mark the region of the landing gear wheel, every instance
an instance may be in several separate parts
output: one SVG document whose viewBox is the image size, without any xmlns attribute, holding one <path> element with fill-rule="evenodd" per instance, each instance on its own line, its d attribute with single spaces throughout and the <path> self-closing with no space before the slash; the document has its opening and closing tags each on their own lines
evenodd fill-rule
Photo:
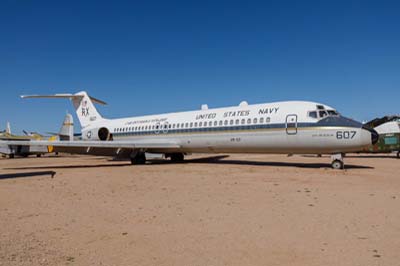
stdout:
<svg viewBox="0 0 400 266">
<path fill-rule="evenodd" d="M 331 155 L 332 163 L 332 165 L 331 163 L 333 169 L 344 169 L 344 164 L 343 157 L 346 155 L 342 153 L 337 153 L 339 154 L 333 154 Z"/>
<path fill-rule="evenodd" d="M 398 151 L 397 154 L 397 158 L 400 159 L 400 151 Z"/>
<path fill-rule="evenodd" d="M 184 161 L 184 154 L 182 153 L 173 153 L 175 154 L 171 154 L 171 161 L 176 163 L 180 163 Z"/>
<path fill-rule="evenodd" d="M 36 157 L 39 158 L 41 157 L 41 154 L 37 154 Z"/>
<path fill-rule="evenodd" d="M 147 163 L 146 162 L 146 158 L 145 153 L 137 153 L 139 154 L 135 154 L 137 155 L 131 158 L 131 163 L 134 165 L 138 165 Z"/>
<path fill-rule="evenodd" d="M 343 161 L 339 160 L 334 160 L 331 165 L 332 165 L 332 168 L 335 169 L 344 169 L 344 165 Z"/>
<path fill-rule="evenodd" d="M 10 154 L 9 157 L 9 159 L 14 159 L 15 157 L 15 155 L 14 154 Z"/>
</svg>

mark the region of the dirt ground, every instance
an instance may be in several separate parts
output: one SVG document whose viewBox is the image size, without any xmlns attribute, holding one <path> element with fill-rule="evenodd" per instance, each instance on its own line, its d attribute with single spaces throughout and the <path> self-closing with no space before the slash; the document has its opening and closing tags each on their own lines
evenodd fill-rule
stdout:
<svg viewBox="0 0 400 266">
<path fill-rule="evenodd" d="M 212 265 L 349 265 L 353 266 L 380 265 L 400 266 L 400 160 L 386 155 L 350 156 L 346 159 L 347 171 L 330 170 L 330 159 L 326 157 L 267 155 L 194 156 L 184 164 L 158 162 L 132 167 L 129 162 L 115 162 L 105 158 L 80 156 L 18 159 L 0 159 L 0 265 L 191 265 L 195 266 Z"/>
</svg>

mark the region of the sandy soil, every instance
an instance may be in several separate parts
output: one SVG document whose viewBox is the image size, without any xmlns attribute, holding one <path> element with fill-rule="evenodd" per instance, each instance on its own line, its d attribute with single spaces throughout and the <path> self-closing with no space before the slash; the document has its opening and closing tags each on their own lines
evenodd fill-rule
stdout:
<svg viewBox="0 0 400 266">
<path fill-rule="evenodd" d="M 400 265 L 400 160 L 384 156 L 346 157 L 347 171 L 330 170 L 329 158 L 271 155 L 235 155 L 210 158 L 196 156 L 183 165 L 157 162 L 141 166 L 132 166 L 127 162 L 115 162 L 99 157 L 35 158 L 7 160 L 0 158 L 0 265 L 209 265 L 361 265 Z"/>
</svg>

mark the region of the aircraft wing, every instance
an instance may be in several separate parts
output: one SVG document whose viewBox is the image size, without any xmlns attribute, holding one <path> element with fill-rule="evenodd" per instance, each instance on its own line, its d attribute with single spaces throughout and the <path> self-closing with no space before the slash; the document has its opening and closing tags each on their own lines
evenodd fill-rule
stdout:
<svg viewBox="0 0 400 266">
<path fill-rule="evenodd" d="M 0 141 L 0 146 L 7 145 L 30 146 L 46 146 L 51 147 L 54 152 L 62 152 L 76 154 L 90 154 L 104 156 L 124 156 L 128 157 L 133 150 L 142 149 L 151 152 L 161 152 L 180 148 L 180 145 L 175 143 L 161 140 L 156 142 L 140 141 L 69 141 L 57 141 L 35 140 L 31 140 L 29 141 Z"/>
</svg>

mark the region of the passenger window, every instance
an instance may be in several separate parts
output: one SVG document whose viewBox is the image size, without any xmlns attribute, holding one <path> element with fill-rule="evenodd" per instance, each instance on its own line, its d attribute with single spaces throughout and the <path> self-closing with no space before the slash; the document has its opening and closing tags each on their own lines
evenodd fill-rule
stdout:
<svg viewBox="0 0 400 266">
<path fill-rule="evenodd" d="M 202 125 L 202 122 L 199 122 L 199 127 L 203 126 Z"/>
<path fill-rule="evenodd" d="M 234 124 L 234 120 L 230 120 L 230 125 L 233 125 Z"/>
<path fill-rule="evenodd" d="M 245 119 L 242 119 L 241 122 L 242 125 L 245 124 Z"/>
<path fill-rule="evenodd" d="M 189 125 L 189 123 L 186 123 L 185 126 L 187 129 Z"/>
<path fill-rule="evenodd" d="M 214 121 L 214 126 L 217 126 L 218 125 L 218 121 Z"/>
<path fill-rule="evenodd" d="M 223 121 L 221 119 L 219 122 L 219 126 L 222 126 L 223 125 Z"/>
<path fill-rule="evenodd" d="M 181 124 L 177 124 L 177 128 L 179 128 L 179 125 Z"/>
<path fill-rule="evenodd" d="M 210 121 L 209 124 L 210 128 L 212 125 L 212 121 Z"/>
<path fill-rule="evenodd" d="M 190 128 L 194 127 L 193 126 L 193 122 L 190 123 Z"/>
<path fill-rule="evenodd" d="M 251 124 L 251 120 L 250 117 L 247 121 L 247 124 Z"/>
<path fill-rule="evenodd" d="M 257 118 L 254 118 L 253 123 L 256 124 L 257 124 Z"/>
<path fill-rule="evenodd" d="M 228 125 L 228 120 L 225 120 L 224 123 L 225 126 Z"/>
<path fill-rule="evenodd" d="M 198 123 L 196 121 L 194 124 L 194 128 L 195 126 L 197 129 Z"/>
<path fill-rule="evenodd" d="M 238 118 L 235 123 L 237 125 L 239 125 L 240 120 Z"/>
<path fill-rule="evenodd" d="M 264 118 L 262 118 L 264 117 L 260 118 L 260 124 L 264 123 Z"/>
</svg>

